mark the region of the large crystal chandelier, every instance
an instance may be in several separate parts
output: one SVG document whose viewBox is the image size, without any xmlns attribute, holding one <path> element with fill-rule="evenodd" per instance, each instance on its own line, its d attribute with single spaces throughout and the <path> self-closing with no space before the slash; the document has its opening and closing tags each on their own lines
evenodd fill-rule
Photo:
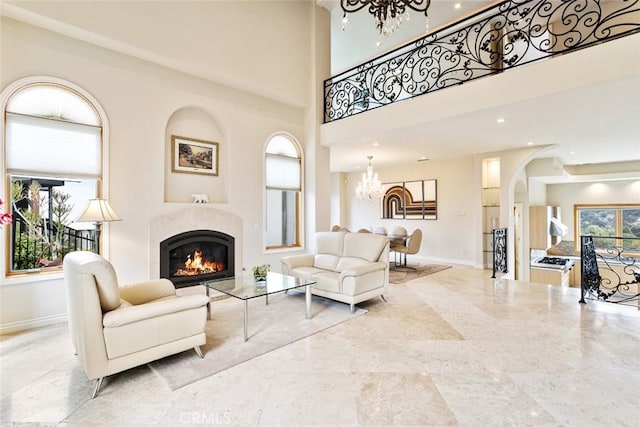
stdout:
<svg viewBox="0 0 640 427">
<path fill-rule="evenodd" d="M 401 27 L 403 21 L 409 20 L 410 16 L 408 8 L 418 12 L 424 12 L 427 21 L 426 25 L 428 31 L 428 9 L 432 0 L 341 0 L 341 7 L 344 12 L 343 23 L 346 24 L 347 18 L 347 13 L 357 12 L 367 6 L 369 13 L 375 17 L 377 30 L 382 35 L 389 36 Z"/>
<path fill-rule="evenodd" d="M 384 190 L 376 172 L 374 173 L 371 161 L 374 156 L 367 156 L 368 160 L 368 165 L 366 173 L 363 173 L 361 182 L 358 183 L 356 190 L 356 198 L 363 200 L 369 200 L 382 197 L 384 193 Z"/>
</svg>

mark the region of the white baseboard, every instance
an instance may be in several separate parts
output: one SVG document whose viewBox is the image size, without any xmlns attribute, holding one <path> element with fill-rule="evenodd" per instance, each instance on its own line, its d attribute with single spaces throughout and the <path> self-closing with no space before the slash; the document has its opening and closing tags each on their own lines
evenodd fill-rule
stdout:
<svg viewBox="0 0 640 427">
<path fill-rule="evenodd" d="M 18 332 L 20 331 L 58 324 L 67 322 L 67 313 L 60 314 L 21 321 L 18 321 L 0 325 L 0 335 Z"/>
</svg>

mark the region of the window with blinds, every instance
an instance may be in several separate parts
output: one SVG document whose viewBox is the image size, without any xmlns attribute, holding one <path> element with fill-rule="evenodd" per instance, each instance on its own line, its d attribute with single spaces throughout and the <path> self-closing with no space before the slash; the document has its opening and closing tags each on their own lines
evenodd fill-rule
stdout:
<svg viewBox="0 0 640 427">
<path fill-rule="evenodd" d="M 300 238 L 302 175 L 301 165 L 302 161 L 299 148 L 296 142 L 286 135 L 276 135 L 270 139 L 266 147 L 265 160 L 265 182 L 266 188 L 265 203 L 266 217 L 265 225 L 266 249 L 277 249 L 301 246 Z"/>
<path fill-rule="evenodd" d="M 88 200 L 98 197 L 102 178 L 103 149 L 101 121 L 96 109 L 84 96 L 70 87 L 49 82 L 35 83 L 31 82 L 11 94 L 6 103 L 4 132 L 5 154 L 4 170 L 9 184 L 8 194 L 13 220 L 9 235 L 10 261 L 9 274 L 60 268 L 63 256 L 70 250 L 87 249 L 91 243 L 90 234 L 96 225 L 74 223 L 81 213 Z"/>
</svg>

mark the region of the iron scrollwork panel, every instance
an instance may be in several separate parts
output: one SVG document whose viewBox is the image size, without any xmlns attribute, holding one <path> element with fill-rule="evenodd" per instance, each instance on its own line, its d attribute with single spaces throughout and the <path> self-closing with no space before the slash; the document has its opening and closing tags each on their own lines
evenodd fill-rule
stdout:
<svg viewBox="0 0 640 427">
<path fill-rule="evenodd" d="M 614 303 L 627 304 L 640 304 L 640 258 L 629 254 L 625 252 L 627 247 L 638 247 L 640 239 L 634 238 L 581 236 L 581 303 L 585 303 L 585 298 L 601 300 Z"/>
<path fill-rule="evenodd" d="M 492 278 L 495 278 L 497 272 L 501 272 L 505 273 L 508 272 L 507 257 L 507 228 L 497 228 L 492 231 L 493 237 L 493 271 Z"/>
</svg>

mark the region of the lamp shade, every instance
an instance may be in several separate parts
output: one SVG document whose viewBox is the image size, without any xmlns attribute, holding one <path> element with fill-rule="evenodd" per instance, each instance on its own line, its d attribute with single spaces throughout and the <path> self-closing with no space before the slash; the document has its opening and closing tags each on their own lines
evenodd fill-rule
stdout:
<svg viewBox="0 0 640 427">
<path fill-rule="evenodd" d="M 108 201 L 103 199 L 90 199 L 87 204 L 83 212 L 75 222 L 96 222 L 100 223 L 103 222 L 120 221 L 121 220 L 111 207 Z"/>
</svg>

